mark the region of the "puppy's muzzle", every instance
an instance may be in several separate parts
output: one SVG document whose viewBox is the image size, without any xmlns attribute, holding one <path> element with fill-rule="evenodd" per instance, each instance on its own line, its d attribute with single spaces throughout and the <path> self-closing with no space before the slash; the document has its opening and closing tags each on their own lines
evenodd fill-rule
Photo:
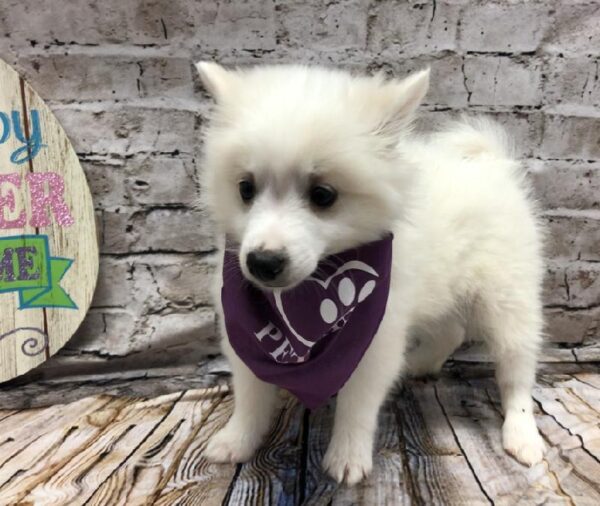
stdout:
<svg viewBox="0 0 600 506">
<path fill-rule="evenodd" d="M 288 262 L 288 258 L 284 251 L 263 250 L 258 250 L 250 251 L 247 256 L 246 262 L 249 272 L 258 280 L 264 282 L 272 282 L 283 272 Z"/>
</svg>

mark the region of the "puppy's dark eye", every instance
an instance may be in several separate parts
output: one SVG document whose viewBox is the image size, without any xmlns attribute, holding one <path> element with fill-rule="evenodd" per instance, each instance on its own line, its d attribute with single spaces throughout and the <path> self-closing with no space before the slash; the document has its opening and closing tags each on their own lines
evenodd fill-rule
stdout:
<svg viewBox="0 0 600 506">
<path fill-rule="evenodd" d="M 238 183 L 239 192 L 241 197 L 244 202 L 249 202 L 254 198 L 255 194 L 255 186 L 253 181 L 249 180 L 243 180 Z"/>
<path fill-rule="evenodd" d="M 316 206 L 322 208 L 327 208 L 333 205 L 337 198 L 337 192 L 334 188 L 327 185 L 314 185 L 310 190 L 309 194 L 311 203 Z"/>
</svg>

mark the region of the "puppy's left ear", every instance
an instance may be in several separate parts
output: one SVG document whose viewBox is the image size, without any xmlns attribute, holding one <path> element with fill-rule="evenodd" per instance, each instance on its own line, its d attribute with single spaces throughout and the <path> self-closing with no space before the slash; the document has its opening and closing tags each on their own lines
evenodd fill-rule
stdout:
<svg viewBox="0 0 600 506">
<path fill-rule="evenodd" d="M 411 116 L 416 110 L 424 98 L 428 90 L 429 86 L 430 68 L 425 69 L 417 72 L 398 82 L 392 82 L 384 85 L 390 89 L 386 92 L 392 95 L 389 97 L 393 105 L 390 112 L 395 116 L 404 117 Z"/>
<path fill-rule="evenodd" d="M 374 104 L 378 110 L 378 121 L 377 131 L 382 134 L 394 137 L 401 133 L 402 129 L 409 125 L 417 108 L 421 103 L 427 92 L 429 85 L 430 70 L 428 68 L 413 74 L 402 80 L 393 80 L 381 83 L 377 91 L 377 97 Z"/>
<path fill-rule="evenodd" d="M 214 97 L 217 102 L 221 102 L 228 96 L 233 93 L 238 81 L 238 76 L 235 71 L 229 70 L 213 62 L 202 61 L 194 64 L 199 73 L 202 82 L 206 90 Z"/>
</svg>

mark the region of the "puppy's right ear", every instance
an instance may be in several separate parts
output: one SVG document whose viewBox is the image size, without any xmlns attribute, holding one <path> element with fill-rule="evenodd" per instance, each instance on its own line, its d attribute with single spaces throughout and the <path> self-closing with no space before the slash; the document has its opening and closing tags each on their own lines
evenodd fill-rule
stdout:
<svg viewBox="0 0 600 506">
<path fill-rule="evenodd" d="M 202 82 L 206 90 L 214 97 L 217 102 L 224 100 L 233 90 L 237 84 L 238 77 L 234 71 L 230 71 L 213 62 L 202 61 L 194 64 L 199 73 Z"/>
</svg>

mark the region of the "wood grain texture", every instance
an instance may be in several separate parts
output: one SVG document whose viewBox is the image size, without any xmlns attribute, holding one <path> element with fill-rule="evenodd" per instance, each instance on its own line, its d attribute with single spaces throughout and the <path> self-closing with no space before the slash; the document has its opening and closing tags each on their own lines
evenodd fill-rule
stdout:
<svg viewBox="0 0 600 506">
<path fill-rule="evenodd" d="M 302 497 L 307 505 L 330 504 L 339 487 L 335 481 L 323 473 L 321 464 L 329 443 L 334 417 L 334 404 L 333 402 L 313 412 L 307 411 L 303 414 L 303 446 L 304 452 L 302 473 L 303 483 Z"/>
<path fill-rule="evenodd" d="M 541 376 L 534 392 L 537 423 L 549 449 L 543 462 L 528 469 L 507 456 L 500 445 L 502 416 L 497 388 L 490 378 L 443 378 L 436 381 L 410 381 L 387 401 L 381 412 L 372 475 L 356 487 L 340 486 L 322 473 L 321 460 L 329 442 L 335 402 L 311 413 L 289 396 L 284 396 L 282 407 L 263 446 L 252 461 L 242 465 L 219 465 L 208 463 L 202 454 L 210 437 L 225 424 L 232 411 L 233 399 L 226 386 L 186 390 L 156 397 L 94 395 L 64 404 L 58 403 L 45 407 L 0 412 L 0 505 L 52 504 L 137 505 L 334 505 L 535 505 L 540 504 L 588 506 L 600 504 L 600 374 L 584 373 Z"/>
<path fill-rule="evenodd" d="M 127 403 L 126 399 L 111 399 L 104 396 L 97 396 L 87 408 L 80 402 L 76 414 L 66 410 L 61 414 L 60 423 L 53 427 L 45 426 L 35 429 L 40 435 L 32 440 L 9 460 L 0 467 L 0 497 L 8 502 L 17 503 L 31 490 L 55 474 L 81 451 L 93 443 Z"/>
<path fill-rule="evenodd" d="M 408 456 L 406 446 L 406 441 L 402 436 L 402 428 L 398 422 L 397 412 L 394 406 L 391 404 L 386 406 L 380 415 L 380 428 L 374 456 L 374 472 L 361 483 L 351 488 L 340 486 L 336 484 L 331 489 L 336 491 L 331 500 L 332 505 L 339 506 L 350 504 L 414 504 L 415 498 L 413 478 L 407 466 Z M 322 475 L 316 477 L 319 481 L 323 481 Z M 311 498 L 315 505 L 319 503 Z M 326 479 L 331 483 L 332 479 Z"/>
<path fill-rule="evenodd" d="M 22 139 L 18 138 L 14 120 L 10 127 L 10 135 L 0 146 L 0 174 L 18 174 L 20 186 L 12 184 L 2 190 L 3 197 L 14 195 L 14 210 L 8 205 L 0 207 L 5 218 L 15 220 L 23 210 L 27 219 L 24 226 L 0 229 L 0 237 L 16 237 L 26 235 L 47 236 L 49 247 L 48 256 L 74 260 L 59 283 L 77 306 L 73 308 L 54 307 L 54 298 L 43 308 L 23 308 L 19 303 L 19 295 L 15 291 L 0 293 L 0 382 L 25 373 L 58 351 L 77 330 L 89 307 L 95 287 L 98 270 L 98 251 L 93 206 L 86 179 L 77 157 L 65 133 L 48 107 L 29 85 L 9 66 L 0 59 L 0 111 L 9 115 L 17 113 Z M 60 226 L 49 206 L 44 206 L 44 212 L 50 216 L 50 225 L 42 228 L 31 226 L 33 192 L 25 177 L 31 173 L 38 173 L 53 172 L 63 178 L 65 190 L 62 198 L 75 222 L 71 225 Z M 29 161 L 19 164 L 11 162 L 11 154 L 27 145 L 32 133 L 32 112 L 38 113 L 43 145 L 34 157 L 29 147 Z M 45 182 L 44 194 L 53 191 Z M 40 331 L 23 330 L 10 334 L 17 329 L 34 328 Z M 47 334 L 47 343 L 44 342 L 43 334 Z M 5 125 L 2 132 L 9 131 Z"/>
<path fill-rule="evenodd" d="M 193 391 L 187 391 L 176 403 L 168 415 L 152 433 L 96 491 L 87 504 L 142 505 L 147 504 L 154 499 L 154 492 L 163 488 L 175 472 L 186 449 L 195 438 L 205 419 L 220 401 L 220 397 L 201 395 Z"/>
<path fill-rule="evenodd" d="M 183 454 L 178 466 L 162 490 L 158 491 L 155 504 L 160 506 L 204 504 L 208 506 L 216 506 L 222 503 L 228 492 L 231 482 L 237 471 L 236 466 L 226 466 L 209 463 L 203 456 L 203 451 L 210 437 L 226 423 L 231 413 L 233 402 L 232 396 L 228 396 L 216 405 L 215 409 L 210 413 Z"/>
<path fill-rule="evenodd" d="M 299 500 L 299 487 L 302 465 L 302 424 L 304 408 L 297 403 L 295 399 L 290 396 L 286 396 L 283 408 L 276 418 L 274 425 L 262 448 L 258 452 L 253 460 L 241 468 L 228 492 L 225 503 L 231 505 L 256 505 L 269 504 L 290 505 L 297 504 Z"/>
<path fill-rule="evenodd" d="M 84 504 L 105 481 L 110 478 L 129 456 L 152 432 L 159 423 L 166 417 L 181 394 L 177 394 L 158 398 L 147 402 L 133 402 L 122 409 L 113 422 L 91 444 L 80 451 L 73 458 L 48 480 L 32 489 L 22 500 L 26 502 L 49 504 Z"/>
<path fill-rule="evenodd" d="M 427 504 L 443 504 L 446 498 L 451 497 L 464 504 L 487 504 L 488 499 L 460 446 L 455 434 L 437 398 L 435 387 L 427 383 L 420 388 L 404 389 L 394 407 L 404 442 L 403 447 L 404 466 L 406 477 L 412 488 L 413 497 L 418 497 L 420 502 Z"/>
</svg>

